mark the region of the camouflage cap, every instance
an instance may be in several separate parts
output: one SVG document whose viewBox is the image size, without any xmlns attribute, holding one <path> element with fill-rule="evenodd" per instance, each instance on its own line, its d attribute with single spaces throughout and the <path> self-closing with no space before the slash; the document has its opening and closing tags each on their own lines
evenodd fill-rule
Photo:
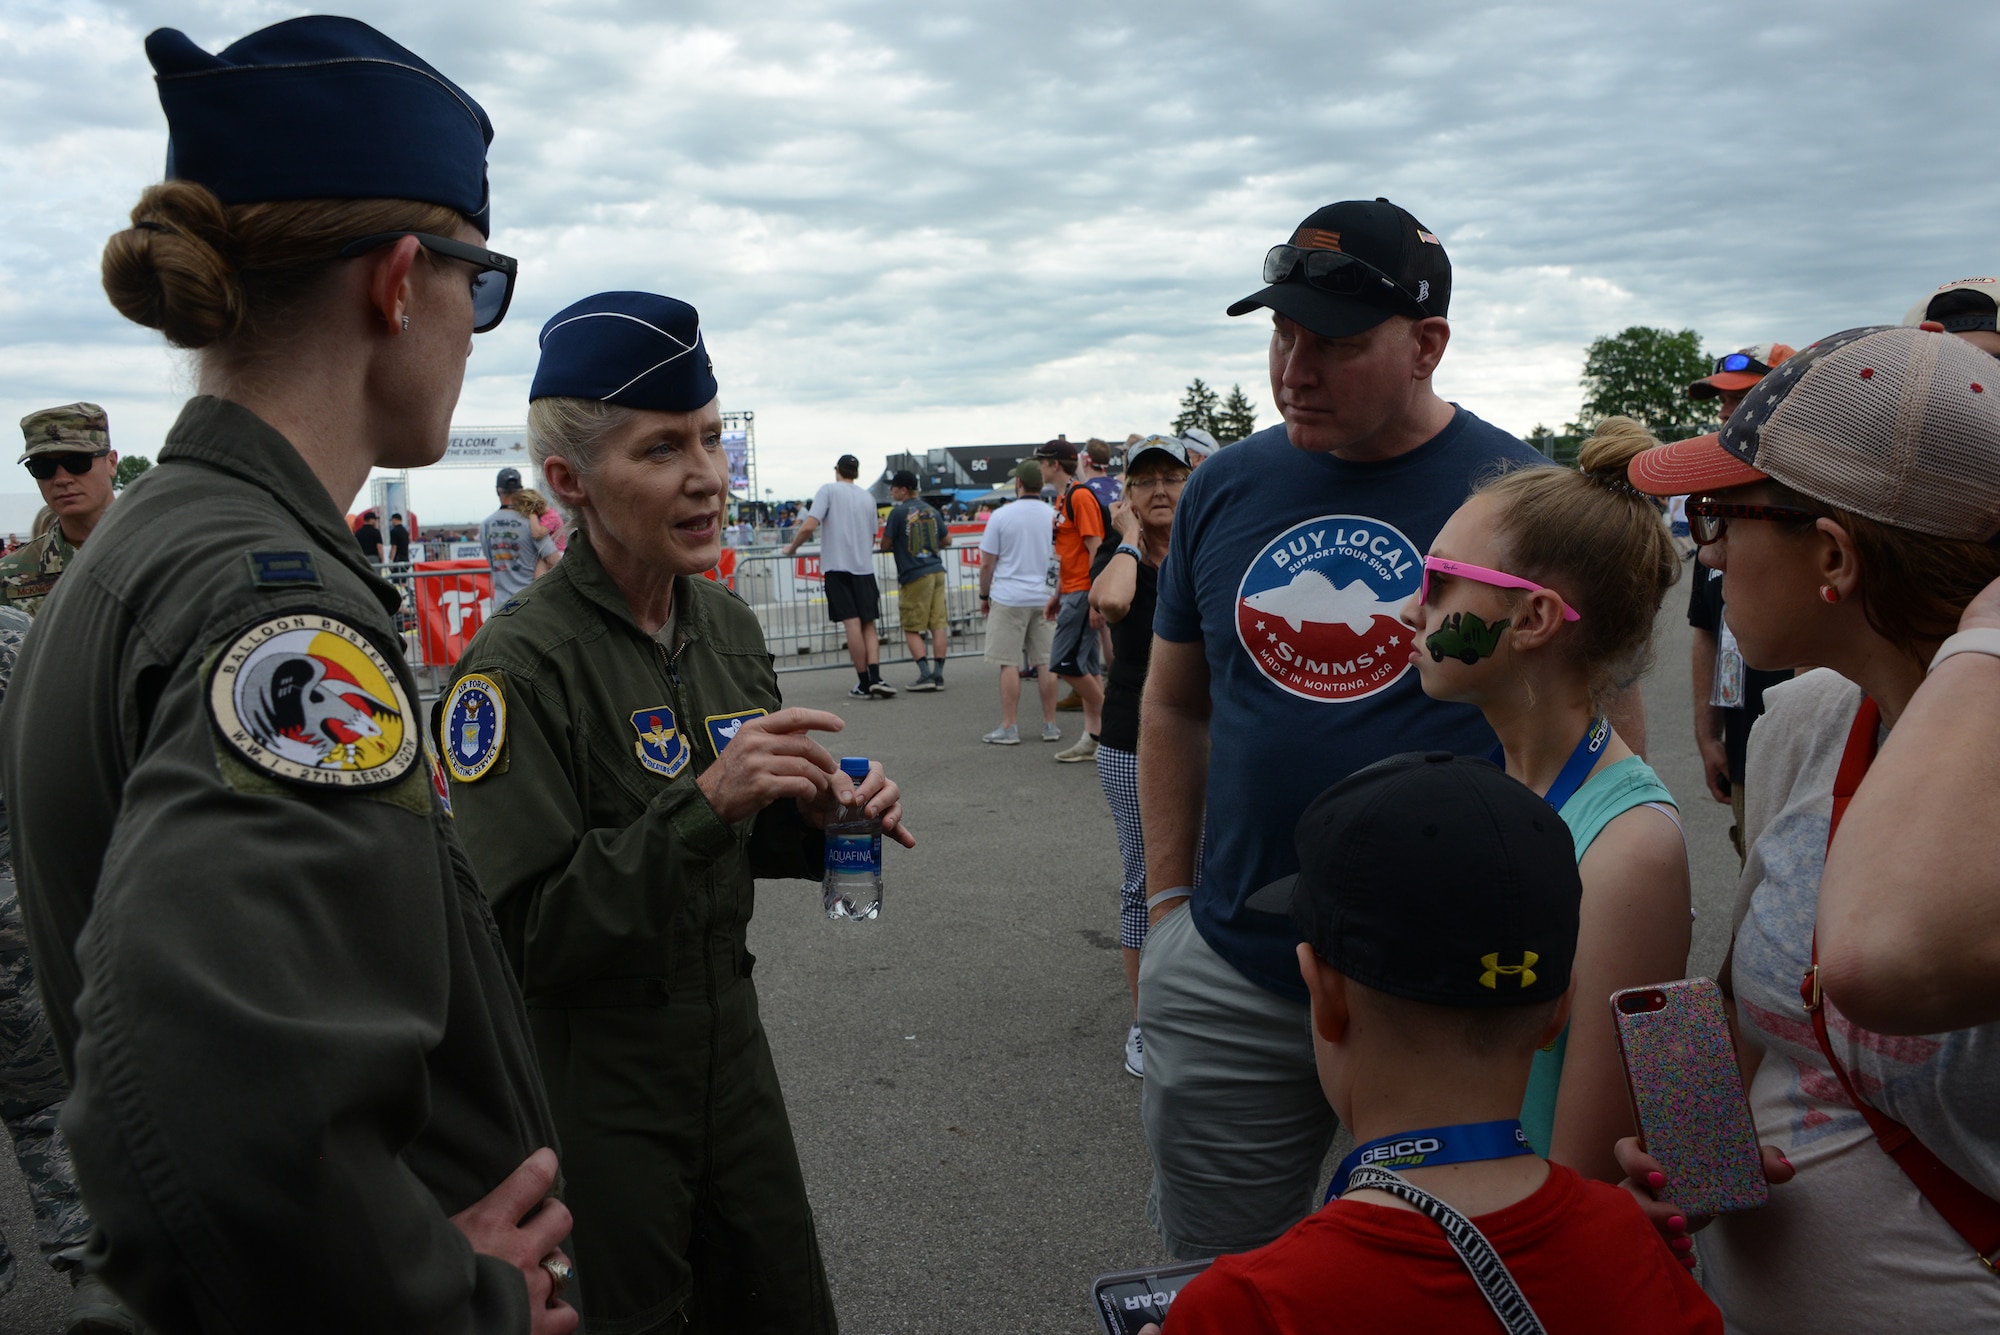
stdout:
<svg viewBox="0 0 2000 1335">
<path fill-rule="evenodd" d="M 20 419 L 27 447 L 18 463 L 38 454 L 88 452 L 110 449 L 106 411 L 95 403 L 79 402 L 40 410 Z"/>
</svg>

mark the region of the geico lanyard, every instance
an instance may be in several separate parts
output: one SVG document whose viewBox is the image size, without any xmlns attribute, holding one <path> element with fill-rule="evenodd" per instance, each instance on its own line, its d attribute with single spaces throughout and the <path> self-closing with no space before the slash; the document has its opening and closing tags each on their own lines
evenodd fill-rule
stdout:
<svg viewBox="0 0 2000 1335">
<path fill-rule="evenodd" d="M 1612 733 L 1605 718 L 1600 716 L 1593 719 L 1549 790 L 1543 795 L 1549 805 L 1559 812 L 1583 785 L 1608 741 Z M 1505 761 L 1504 748 L 1496 745 L 1490 757 L 1493 762 L 1504 767 Z"/>
<path fill-rule="evenodd" d="M 1480 1123 L 1445 1126 L 1381 1137 L 1359 1146 L 1343 1160 L 1328 1186 L 1327 1203 L 1342 1193 L 1350 1176 L 1363 1165 L 1389 1170 L 1430 1167 L 1532 1154 L 1519 1119 L 1505 1119 Z"/>
</svg>

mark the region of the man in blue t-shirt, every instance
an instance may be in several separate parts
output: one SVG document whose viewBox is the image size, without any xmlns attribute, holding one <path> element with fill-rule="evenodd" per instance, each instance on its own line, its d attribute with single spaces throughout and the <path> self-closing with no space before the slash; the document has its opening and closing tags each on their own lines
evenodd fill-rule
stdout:
<svg viewBox="0 0 2000 1335">
<path fill-rule="evenodd" d="M 1449 342 L 1450 264 L 1438 239 L 1402 208 L 1383 200 L 1339 202 L 1316 211 L 1264 259 L 1265 287 L 1228 312 L 1271 311 L 1270 382 L 1283 422 L 1218 452 L 1189 478 L 1162 571 L 1138 756 L 1152 926 L 1141 968 L 1138 1009 L 1147 1049 L 1143 1116 L 1156 1171 L 1147 1214 L 1173 1256 L 1194 1258 L 1267 1244 L 1304 1216 L 1337 1125 L 1319 1085 L 1292 923 L 1244 905 L 1251 892 L 1298 870 L 1291 832 L 1308 803 L 1336 780 L 1392 754 L 1421 749 L 1485 755 L 1495 739 L 1475 708 L 1426 698 L 1411 664 L 1412 640 L 1395 613 L 1419 589 L 1423 553 L 1478 480 L 1498 467 L 1544 462 L 1534 450 L 1435 394 L 1430 380 Z M 1198 889 L 1194 862 L 1205 821 L 1206 843 Z"/>
</svg>

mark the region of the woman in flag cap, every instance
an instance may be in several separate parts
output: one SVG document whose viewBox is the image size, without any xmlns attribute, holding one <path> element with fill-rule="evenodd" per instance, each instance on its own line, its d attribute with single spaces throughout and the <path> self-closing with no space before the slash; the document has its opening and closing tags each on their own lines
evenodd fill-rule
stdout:
<svg viewBox="0 0 2000 1335">
<path fill-rule="evenodd" d="M 455 815 L 495 905 L 503 939 L 524 985 L 532 1030 L 563 1141 L 582 1307 L 589 1330 L 831 1333 L 836 1323 L 791 1129 L 758 1009 L 746 936 L 757 878 L 821 878 L 825 822 L 837 805 L 862 805 L 906 846 L 897 787 L 876 766 L 854 781 L 808 732 L 839 732 L 837 715 L 784 706 L 758 619 L 726 586 L 702 576 L 718 564 L 728 480 L 717 385 L 693 306 L 646 292 L 605 292 L 561 310 L 545 324 L 528 413 L 529 454 L 575 526 L 565 559 L 494 614 L 468 649 L 440 712 Z"/>
<path fill-rule="evenodd" d="M 164 181 L 149 187 L 103 254 L 103 286 L 120 312 L 195 354 L 198 386 L 144 480 L 131 486 L 50 598 L 16 671 L 0 736 L 0 772 L 15 816 L 21 892 L 58 1050 L 75 1083 L 64 1124 L 98 1229 L 89 1263 L 153 1331 L 569 1332 L 567 1213 L 549 1194 L 557 1178 L 553 1121 L 535 1068 L 525 1013 L 480 891 L 426 765 L 415 687 L 391 618 L 400 598 L 363 557 L 341 517 L 373 467 L 418 467 L 441 457 L 473 334 L 497 325 L 511 296 L 515 262 L 488 249 L 487 118 L 474 100 L 418 56 L 361 22 L 306 16 L 258 31 L 213 54 L 168 28 L 145 41 L 170 131 Z"/>
</svg>

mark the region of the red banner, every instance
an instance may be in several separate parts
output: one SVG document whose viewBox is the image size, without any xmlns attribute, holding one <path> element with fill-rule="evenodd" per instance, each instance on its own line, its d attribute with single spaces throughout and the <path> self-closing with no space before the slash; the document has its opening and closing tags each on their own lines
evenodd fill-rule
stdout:
<svg viewBox="0 0 2000 1335">
<path fill-rule="evenodd" d="M 703 573 L 706 578 L 723 584 L 730 589 L 734 590 L 734 577 L 737 561 L 737 550 L 725 546 L 721 552 L 718 565 Z"/>
<path fill-rule="evenodd" d="M 481 558 L 416 563 L 412 566 L 421 658 L 425 664 L 448 666 L 456 663 L 490 612 L 492 588 L 487 562 Z"/>
</svg>

